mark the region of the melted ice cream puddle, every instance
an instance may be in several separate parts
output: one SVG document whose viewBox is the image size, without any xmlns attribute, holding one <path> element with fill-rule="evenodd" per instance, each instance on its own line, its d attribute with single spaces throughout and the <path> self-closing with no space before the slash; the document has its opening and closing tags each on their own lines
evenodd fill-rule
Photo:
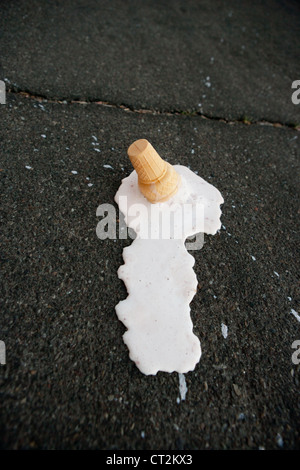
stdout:
<svg viewBox="0 0 300 470">
<path fill-rule="evenodd" d="M 115 307 L 119 319 L 128 328 L 123 337 L 130 356 L 142 373 L 155 375 L 159 371 L 185 373 L 194 369 L 200 359 L 201 353 L 200 341 L 193 332 L 193 326 L 190 315 L 190 303 L 196 293 L 197 279 L 193 269 L 195 260 L 187 251 L 184 244 L 186 238 L 200 232 L 214 235 L 221 226 L 220 218 L 221 214 L 220 206 L 224 201 L 219 191 L 213 186 L 184 166 L 174 165 L 175 170 L 181 175 L 181 185 L 176 194 L 169 200 L 163 203 L 151 204 L 141 193 L 138 187 L 138 178 L 135 169 L 128 177 L 124 179 L 115 197 L 121 211 L 124 215 L 126 224 L 136 232 L 137 237 L 129 247 L 124 248 L 123 253 L 124 264 L 118 269 L 118 275 L 125 283 L 129 296 Z M 151 207 L 156 206 L 156 211 L 166 223 L 170 223 L 170 209 L 173 215 L 172 224 L 176 233 L 181 233 L 180 238 L 160 239 L 159 230 L 161 226 L 151 212 Z M 136 204 L 141 204 L 146 209 L 137 216 Z M 145 238 L 145 226 L 152 238 Z M 186 208 L 183 216 L 182 206 Z"/>
</svg>

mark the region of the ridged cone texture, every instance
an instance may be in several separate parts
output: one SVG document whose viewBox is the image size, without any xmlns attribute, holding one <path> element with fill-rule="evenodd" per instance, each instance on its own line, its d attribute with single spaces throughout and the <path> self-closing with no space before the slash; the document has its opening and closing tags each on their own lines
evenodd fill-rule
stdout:
<svg viewBox="0 0 300 470">
<path fill-rule="evenodd" d="M 153 183 L 163 176 L 166 171 L 166 163 L 159 155 L 155 150 L 151 144 L 145 139 L 141 139 L 136 141 L 129 147 L 128 151 L 128 155 L 130 159 L 132 164 L 137 172 L 138 173 L 139 181 L 148 184 Z"/>
<path fill-rule="evenodd" d="M 167 200 L 176 193 L 180 180 L 179 176 L 173 167 L 162 159 L 149 142 L 145 139 L 141 139 L 134 142 L 128 149 L 128 155 L 138 175 L 138 181 L 139 187 L 144 196 L 152 203 L 162 202 Z"/>
</svg>

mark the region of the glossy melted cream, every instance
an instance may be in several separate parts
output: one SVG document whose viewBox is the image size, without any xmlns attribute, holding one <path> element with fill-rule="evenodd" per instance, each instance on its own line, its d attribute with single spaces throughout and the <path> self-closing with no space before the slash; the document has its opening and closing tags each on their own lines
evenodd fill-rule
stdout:
<svg viewBox="0 0 300 470">
<path fill-rule="evenodd" d="M 190 304 L 196 292 L 197 280 L 193 267 L 195 261 L 192 255 L 188 253 L 185 247 L 186 238 L 200 232 L 214 235 L 221 226 L 220 218 L 221 214 L 220 206 L 224 201 L 219 191 L 213 186 L 184 166 L 176 165 L 175 169 L 181 176 L 181 185 L 176 194 L 169 200 L 163 203 L 151 204 L 139 191 L 137 174 L 134 170 L 122 183 L 115 197 L 121 211 L 124 215 L 126 224 L 135 231 L 137 236 L 131 245 L 123 250 L 124 265 L 119 268 L 118 275 L 125 283 L 129 296 L 115 307 L 119 319 L 127 328 L 123 338 L 129 350 L 130 357 L 142 373 L 155 375 L 159 371 L 185 373 L 194 369 L 200 359 L 201 353 L 200 341 L 193 332 L 193 326 L 190 315 Z M 173 231 L 168 239 L 161 234 L 163 223 L 171 225 Z M 136 204 L 140 204 L 145 210 L 140 211 L 137 218 Z M 155 215 L 150 211 L 155 205 Z M 170 210 L 173 215 L 170 220 Z M 149 236 L 145 237 L 146 231 Z"/>
</svg>

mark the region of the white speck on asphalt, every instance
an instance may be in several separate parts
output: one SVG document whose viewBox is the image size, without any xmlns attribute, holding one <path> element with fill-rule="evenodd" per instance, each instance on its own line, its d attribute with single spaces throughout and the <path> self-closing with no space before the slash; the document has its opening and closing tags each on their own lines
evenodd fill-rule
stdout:
<svg viewBox="0 0 300 470">
<path fill-rule="evenodd" d="M 223 337 L 226 339 L 228 335 L 228 329 L 227 324 L 226 326 L 223 322 L 221 325 L 221 329 Z"/>
<path fill-rule="evenodd" d="M 185 378 L 184 374 L 180 373 L 178 374 L 179 378 L 179 387 L 180 397 L 181 401 L 184 401 L 186 397 L 187 389 L 186 381 Z M 177 402 L 179 403 L 178 400 Z"/>
<path fill-rule="evenodd" d="M 71 173 L 75 175 L 79 173 L 75 170 L 72 170 Z"/>
<path fill-rule="evenodd" d="M 110 165 L 106 164 L 102 166 L 105 168 L 109 168 L 112 169 L 114 168 Z"/>
<path fill-rule="evenodd" d="M 295 317 L 300 323 L 300 315 L 297 313 L 299 312 L 297 312 L 293 309 L 291 309 L 290 313 L 295 316 Z"/>
<path fill-rule="evenodd" d="M 27 165 L 25 167 L 26 169 L 30 170 L 33 168 L 31 166 Z"/>
<path fill-rule="evenodd" d="M 283 441 L 282 436 L 278 433 L 276 437 L 276 441 L 278 446 L 281 447 L 283 447 Z"/>
</svg>

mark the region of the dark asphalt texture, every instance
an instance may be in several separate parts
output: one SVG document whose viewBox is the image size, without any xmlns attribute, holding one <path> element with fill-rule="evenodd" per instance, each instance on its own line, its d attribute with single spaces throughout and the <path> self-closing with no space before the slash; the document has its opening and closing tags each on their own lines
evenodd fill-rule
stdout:
<svg viewBox="0 0 300 470">
<path fill-rule="evenodd" d="M 2 2 L 0 20 L 1 42 L 1 74 L 11 87 L 54 98 L 102 100 L 134 107 L 162 110 L 197 111 L 209 116 L 231 119 L 266 120 L 300 125 L 299 111 L 291 101 L 291 83 L 300 77 L 299 45 L 300 37 L 300 4 L 298 0 L 242 0 L 201 0 L 145 0 L 141 1 L 105 0 L 60 0 L 49 2 L 39 0 Z"/>
<path fill-rule="evenodd" d="M 223 119 L 238 119 L 242 108 L 259 120 L 268 117 L 269 123 L 224 122 L 216 115 L 208 119 L 192 113 L 171 113 L 171 103 L 185 110 L 197 103 L 202 78 L 197 73 L 198 67 L 190 68 L 191 84 L 185 88 L 182 81 L 171 86 L 166 77 L 179 76 L 186 51 L 186 69 L 199 51 L 199 68 L 203 51 L 210 57 L 223 27 L 221 1 L 212 18 L 210 2 L 175 2 L 169 16 L 165 13 L 169 2 L 157 9 L 154 1 L 135 11 L 136 2 L 64 2 L 55 2 L 53 8 L 36 1 L 4 3 L 0 23 L 5 25 L 1 41 L 6 53 L 1 55 L 1 66 L 10 82 L 18 84 L 7 95 L 7 105 L 0 105 L 1 178 L 1 294 L 0 339 L 6 344 L 6 365 L 0 365 L 0 449 L 165 449 L 173 450 L 210 449 L 300 449 L 299 365 L 292 363 L 293 342 L 300 339 L 299 323 L 292 310 L 299 313 L 299 131 L 284 123 L 299 122 L 300 106 L 291 105 L 291 81 L 298 79 L 293 27 L 300 22 L 296 2 L 268 2 L 270 24 L 260 29 L 271 37 L 272 43 L 254 44 L 251 34 L 245 47 L 257 52 L 258 60 L 249 52 L 248 70 L 238 55 L 224 57 L 224 66 L 208 74 L 220 83 L 208 103 L 221 108 Z M 202 356 L 194 371 L 186 374 L 187 392 L 185 401 L 180 401 L 178 373 L 143 376 L 131 360 L 121 337 L 126 330 L 115 314 L 115 305 L 127 295 L 124 284 L 117 278 L 117 269 L 123 263 L 122 250 L 131 240 L 99 240 L 96 235 L 98 205 L 112 202 L 121 180 L 133 170 L 126 153 L 128 146 L 138 138 L 146 138 L 169 163 L 186 165 L 217 187 L 224 197 L 222 228 L 215 236 L 205 236 L 205 246 L 193 253 L 199 289 L 190 306 L 194 329 L 201 342 Z M 229 19 L 241 26 L 245 14 L 249 33 L 265 23 L 261 8 L 257 3 L 228 2 L 227 35 L 235 35 L 237 48 L 243 44 Z M 139 51 L 139 64 L 147 63 L 135 94 L 128 89 L 134 82 L 133 71 L 118 60 L 121 44 L 132 46 L 130 60 Z M 148 26 L 153 40 L 135 41 L 131 25 L 132 12 Z M 164 30 L 165 47 L 173 51 L 160 81 L 155 80 L 165 57 L 157 39 Z M 159 106 L 158 88 L 163 91 L 160 113 L 127 110 L 118 106 L 121 102 L 152 109 Z M 258 81 L 263 88 L 267 82 L 267 72 L 277 71 L 269 98 L 256 91 Z M 201 25 L 206 17 L 208 36 L 195 27 L 195 40 L 187 40 L 190 22 Z M 250 75 L 242 96 L 235 93 L 244 81 L 238 74 L 239 68 Z M 70 101 L 90 97 L 116 104 L 76 103 Z M 88 66 L 84 71 L 75 52 L 77 42 Z M 93 36 L 93 48 L 81 44 L 80 34 Z M 152 81 L 150 57 L 159 57 Z M 228 338 L 222 336 L 221 323 L 228 325 Z M 108 69 L 98 64 L 111 64 L 112 79 L 108 80 Z M 174 29 L 175 43 L 164 25 Z M 269 59 L 259 68 L 259 57 Z M 117 31 L 123 14 L 124 29 Z M 26 56 L 24 38 L 29 30 Z M 68 97 L 64 104 L 53 97 Z M 232 74 L 232 81 L 226 80 L 226 70 Z M 214 58 L 222 57 L 217 47 Z M 43 101 L 33 94 L 49 97 Z M 95 84 L 87 79 L 94 74 Z"/>
</svg>

